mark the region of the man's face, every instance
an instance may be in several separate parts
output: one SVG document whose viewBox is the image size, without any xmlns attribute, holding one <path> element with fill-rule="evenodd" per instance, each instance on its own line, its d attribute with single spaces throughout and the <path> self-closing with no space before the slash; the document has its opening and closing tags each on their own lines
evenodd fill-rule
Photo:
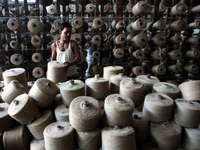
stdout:
<svg viewBox="0 0 200 150">
<path fill-rule="evenodd" d="M 71 37 L 72 28 L 67 27 L 62 30 L 60 30 L 61 38 L 65 41 L 69 41 Z"/>
</svg>

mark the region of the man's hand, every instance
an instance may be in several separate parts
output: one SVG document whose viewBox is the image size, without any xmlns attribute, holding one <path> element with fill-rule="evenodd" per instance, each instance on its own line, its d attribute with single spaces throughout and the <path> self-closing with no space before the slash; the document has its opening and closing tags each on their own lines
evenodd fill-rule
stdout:
<svg viewBox="0 0 200 150">
<path fill-rule="evenodd" d="M 65 71 L 66 73 L 71 65 L 71 63 L 69 62 L 65 62 L 62 64 L 66 65 L 64 69 Z"/>
</svg>

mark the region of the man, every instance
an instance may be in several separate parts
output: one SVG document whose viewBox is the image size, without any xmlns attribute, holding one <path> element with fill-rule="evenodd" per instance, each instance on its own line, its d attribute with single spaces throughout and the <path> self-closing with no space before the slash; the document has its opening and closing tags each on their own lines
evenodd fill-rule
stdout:
<svg viewBox="0 0 200 150">
<path fill-rule="evenodd" d="M 66 23 L 62 23 L 59 28 L 60 38 L 61 39 L 53 43 L 51 48 L 52 52 L 52 56 L 51 61 L 57 60 L 58 61 L 62 62 L 66 65 L 65 69 L 67 76 L 68 79 L 74 78 L 77 73 L 76 64 L 80 62 L 81 60 L 80 52 L 79 51 L 79 47 L 75 40 L 70 40 L 72 30 L 72 26 L 69 23 L 65 22 Z"/>
</svg>

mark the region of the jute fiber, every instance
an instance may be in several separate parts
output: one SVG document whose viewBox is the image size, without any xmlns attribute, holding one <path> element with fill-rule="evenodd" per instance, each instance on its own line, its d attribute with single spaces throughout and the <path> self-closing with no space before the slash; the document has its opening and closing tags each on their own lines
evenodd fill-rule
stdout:
<svg viewBox="0 0 200 150">
<path fill-rule="evenodd" d="M 40 140 L 44 138 L 43 133 L 44 129 L 50 124 L 54 122 L 55 122 L 55 118 L 53 112 L 50 110 L 46 109 L 46 110 L 39 113 L 38 114 L 36 117 L 31 123 L 27 124 L 27 126 L 29 130 L 35 139 Z"/>
<path fill-rule="evenodd" d="M 86 150 L 98 150 L 101 146 L 101 127 L 99 126 L 93 130 L 89 132 L 83 132 L 77 131 L 76 134 L 76 140 L 77 146 L 79 149 Z"/>
<path fill-rule="evenodd" d="M 63 82 L 60 86 L 60 92 L 62 96 L 63 105 L 64 104 L 68 106 L 70 105 L 71 101 L 75 98 L 79 96 L 84 96 L 85 92 L 85 85 L 83 81 L 79 80 L 69 80 L 71 81 Z"/>
<path fill-rule="evenodd" d="M 120 90 L 119 94 L 124 95 L 128 97 L 133 101 L 135 105 L 137 105 L 143 102 L 144 96 L 144 84 L 136 81 L 134 78 L 127 78 L 123 79 L 120 83 L 120 88 L 119 92 Z"/>
<path fill-rule="evenodd" d="M 65 69 L 65 65 L 61 62 L 55 61 L 52 61 L 48 62 L 48 74 L 47 79 L 48 79 L 55 83 L 62 82 L 66 81 L 66 73 L 64 69 Z"/>
<path fill-rule="evenodd" d="M 159 148 L 163 150 L 168 150 L 177 149 L 179 147 L 180 143 L 181 134 L 182 130 L 181 126 L 173 122 L 171 122 L 155 123 L 151 122 L 150 126 L 150 130 L 151 140 L 152 141 L 157 143 Z"/>
<path fill-rule="evenodd" d="M 25 93 L 28 93 L 27 89 L 25 89 L 25 88 L 20 82 L 16 80 L 12 80 L 4 90 L 1 95 L 3 101 L 9 104 L 18 96 Z"/>
<path fill-rule="evenodd" d="M 30 147 L 30 143 L 32 139 L 32 136 L 25 125 L 19 125 L 4 132 L 3 136 L 3 140 L 4 148 L 6 150 L 14 150 L 12 149 L 19 150 L 28 150 Z"/>
<path fill-rule="evenodd" d="M 200 91 L 199 93 L 200 87 L 200 81 L 198 80 L 194 81 L 185 82 L 179 85 L 179 88 L 181 92 L 182 96 L 183 99 L 186 100 L 195 100 L 199 101 L 200 99 Z"/>
<path fill-rule="evenodd" d="M 97 126 L 98 126 L 101 115 L 101 109 L 98 101 L 95 99 L 91 97 L 87 96 L 80 96 L 76 98 L 71 102 L 69 112 L 69 120 L 73 128 L 77 130 L 78 131 L 86 132 L 94 130 Z"/>
<path fill-rule="evenodd" d="M 142 111 L 144 116 L 149 120 L 155 122 L 157 122 L 170 121 L 172 117 L 173 107 L 174 109 L 174 103 L 173 99 L 172 99 L 168 96 L 164 94 L 154 93 L 150 93 L 145 96 L 144 106 Z"/>
<path fill-rule="evenodd" d="M 59 91 L 59 90 L 55 84 L 51 81 L 45 78 L 39 78 L 41 79 L 37 79 L 35 83 L 30 90 L 28 94 L 32 99 L 37 106 L 42 107 L 47 107 L 51 105 L 52 104 L 53 104 L 55 98 Z"/>
<path fill-rule="evenodd" d="M 69 122 L 69 106 L 62 104 L 57 107 L 56 108 L 54 111 L 55 117 L 57 122 Z"/>
<path fill-rule="evenodd" d="M 70 124 L 69 122 L 56 122 L 49 124 L 45 129 L 43 133 L 44 134 L 44 138 L 45 146 L 46 150 L 74 150 L 75 148 L 75 143 L 74 130 Z"/>
<path fill-rule="evenodd" d="M 135 136 L 135 132 L 133 128 L 129 126 L 127 126 L 127 127 L 119 129 L 112 127 L 107 127 L 102 130 L 102 150 L 136 150 Z"/>
<path fill-rule="evenodd" d="M 108 96 L 107 96 L 104 103 L 104 108 L 105 114 L 104 118 L 106 123 L 111 126 L 119 125 L 124 127 L 130 125 L 132 120 L 132 115 L 135 105 L 131 99 L 124 95 L 116 94 L 112 94 Z"/>
<path fill-rule="evenodd" d="M 10 106 L 9 104 L 8 113 L 9 115 L 20 123 L 23 124 L 27 124 L 33 120 L 36 116 L 39 110 L 39 109 L 28 95 L 29 94 L 22 94 L 18 96 L 11 102 Z"/>
<path fill-rule="evenodd" d="M 179 95 L 180 94 L 180 90 L 179 90 L 178 86 L 175 85 L 170 83 L 164 82 L 157 82 L 159 83 L 155 83 L 153 86 L 153 92 L 158 93 L 164 94 L 172 98 L 172 99 L 176 99 Z"/>
<path fill-rule="evenodd" d="M 30 150 L 45 150 L 45 148 L 44 139 L 40 140 L 33 139 L 30 144 Z"/>
<path fill-rule="evenodd" d="M 0 133 L 2 133 L 7 130 L 15 126 L 16 123 L 14 119 L 10 117 L 8 113 L 8 109 L 9 105 L 6 103 L 0 103 Z"/>
<path fill-rule="evenodd" d="M 99 75 L 95 75 L 95 77 L 93 78 L 87 78 L 85 81 L 85 87 L 86 95 L 89 96 L 93 97 L 94 98 L 99 100 L 104 99 L 109 95 L 109 80 L 99 77 Z"/>
<path fill-rule="evenodd" d="M 121 66 L 107 66 L 103 68 L 103 78 L 107 79 L 108 80 L 109 80 L 111 75 L 118 75 L 120 73 L 124 73 L 124 68 Z"/>
<path fill-rule="evenodd" d="M 174 116 L 173 121 L 180 125 L 184 127 L 193 128 L 197 128 L 200 122 L 200 116 L 199 118 L 200 112 L 200 104 L 194 101 L 189 101 L 181 99 L 176 99 L 175 101 Z"/>
</svg>

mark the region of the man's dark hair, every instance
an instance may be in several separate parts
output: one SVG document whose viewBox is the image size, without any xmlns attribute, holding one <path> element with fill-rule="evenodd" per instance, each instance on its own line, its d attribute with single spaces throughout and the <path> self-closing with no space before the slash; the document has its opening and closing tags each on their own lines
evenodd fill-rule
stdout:
<svg viewBox="0 0 200 150">
<path fill-rule="evenodd" d="M 59 26 L 60 31 L 61 30 L 63 30 L 65 28 L 72 28 L 71 24 L 67 22 L 65 22 L 63 23 Z"/>
</svg>

